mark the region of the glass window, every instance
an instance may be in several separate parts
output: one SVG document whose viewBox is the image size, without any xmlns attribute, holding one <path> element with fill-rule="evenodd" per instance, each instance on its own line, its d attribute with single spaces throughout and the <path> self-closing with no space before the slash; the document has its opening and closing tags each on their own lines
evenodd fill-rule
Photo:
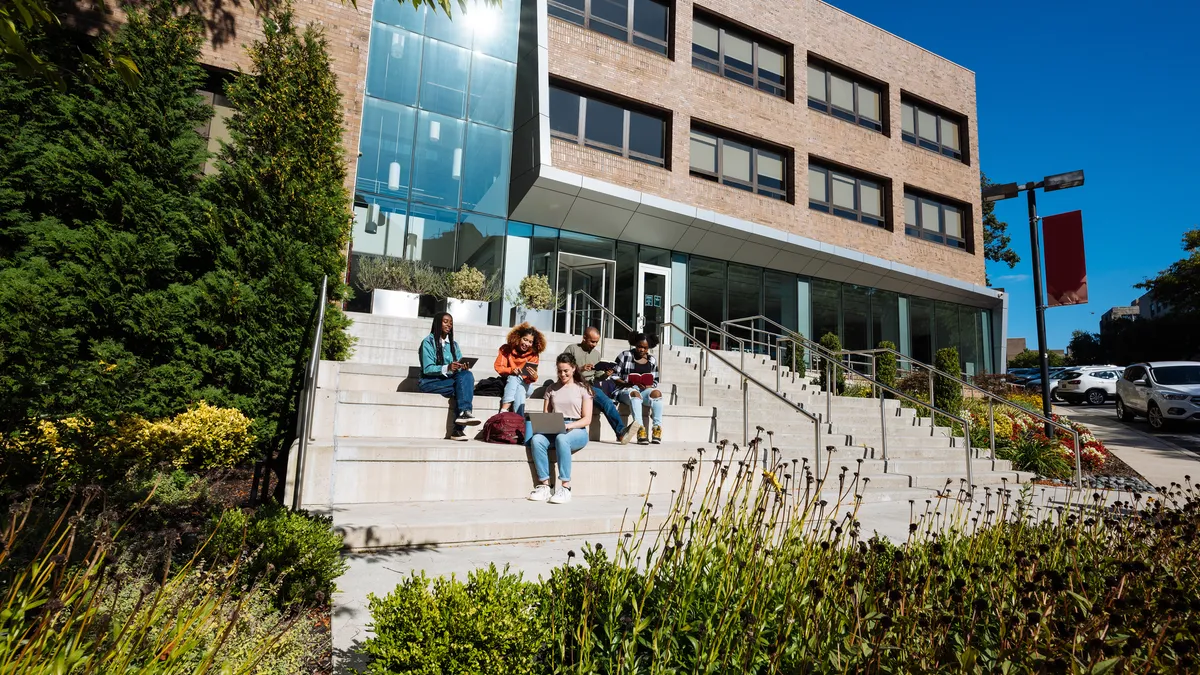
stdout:
<svg viewBox="0 0 1200 675">
<path fill-rule="evenodd" d="M 873 347 L 878 347 L 881 341 L 890 341 L 898 350 L 900 344 L 899 309 L 899 295 L 894 292 L 875 289 L 872 295 L 872 333 Z"/>
<path fill-rule="evenodd" d="M 573 253 L 603 259 L 612 259 L 615 241 L 603 237 L 564 230 L 560 232 L 560 251 L 568 253 Z"/>
<path fill-rule="evenodd" d="M 602 149 L 615 151 L 619 154 L 624 144 L 624 128 L 625 112 L 622 108 L 594 99 L 586 99 L 585 136 L 588 145 L 594 147 L 598 146 Z"/>
<path fill-rule="evenodd" d="M 813 334 L 810 338 L 817 341 L 827 333 L 832 333 L 840 337 L 841 283 L 820 279 L 811 279 L 812 327 Z"/>
<path fill-rule="evenodd" d="M 426 6 L 413 7 L 411 3 L 387 2 L 374 3 L 373 10 L 373 20 L 401 27 L 418 34 L 424 34 L 426 19 Z"/>
<path fill-rule="evenodd" d="M 468 118 L 475 121 L 508 130 L 512 127 L 516 65 L 475 51 L 472 56 L 473 61 L 472 66 Z"/>
<path fill-rule="evenodd" d="M 472 45 L 474 31 L 473 27 L 478 19 L 473 17 L 468 21 L 459 11 L 457 5 L 452 11 L 453 16 L 449 16 L 446 11 L 438 11 L 431 8 L 427 14 L 425 35 L 442 41 L 470 49 Z M 475 9 L 469 4 L 466 9 L 471 12 Z"/>
<path fill-rule="evenodd" d="M 465 156 L 459 169 L 462 174 L 462 208 L 500 216 L 507 215 L 508 180 L 510 164 L 510 133 L 480 124 L 468 123 Z"/>
<path fill-rule="evenodd" d="M 823 112 L 877 131 L 883 131 L 881 108 L 881 94 L 875 86 L 866 84 L 851 74 L 817 63 L 810 63 L 808 67 L 809 73 L 808 104 L 810 108 Z"/>
<path fill-rule="evenodd" d="M 417 114 L 414 109 L 368 96 L 365 98 L 356 184 L 362 191 L 407 199 L 411 182 L 412 160 L 412 144 Z"/>
<path fill-rule="evenodd" d="M 810 188 L 809 205 L 812 209 L 875 226 L 886 227 L 883 206 L 884 200 L 882 182 L 864 177 L 858 174 L 822 165 L 811 159 L 809 172 Z"/>
<path fill-rule="evenodd" d="M 959 341 L 959 330 L 957 306 L 951 303 L 937 301 L 935 305 L 935 346 L 937 350 L 950 347 L 959 348 L 960 364 L 961 369 L 962 351 Z"/>
<path fill-rule="evenodd" d="M 668 53 L 668 40 L 670 20 L 668 4 L 659 0 L 553 0 L 548 0 L 548 14 L 620 40 L 664 55 Z"/>
<path fill-rule="evenodd" d="M 786 97 L 788 80 L 786 50 L 764 44 L 750 35 L 719 25 L 708 19 L 695 18 L 693 22 L 693 66 L 726 77 L 776 96 Z"/>
<path fill-rule="evenodd" d="M 965 221 L 966 207 L 945 203 L 936 199 L 910 193 L 905 193 L 906 233 L 913 236 L 967 250 L 967 236 Z"/>
<path fill-rule="evenodd" d="M 725 318 L 725 295 L 726 291 L 725 266 L 724 261 L 710 260 L 694 256 L 689 259 L 688 268 L 689 284 L 688 288 L 689 308 L 697 315 L 714 324 L 720 324 Z M 705 333 L 700 328 L 704 325 L 689 315 L 688 320 L 689 329 L 696 338 L 701 340 L 705 339 Z M 721 347 L 719 336 L 710 335 L 709 347 Z"/>
<path fill-rule="evenodd" d="M 842 288 L 843 314 L 843 348 L 851 350 L 869 349 L 874 347 L 870 331 L 871 327 L 871 289 L 860 286 L 844 284 Z M 869 366 L 863 365 L 856 369 L 869 373 Z"/>
<path fill-rule="evenodd" d="M 384 202 L 369 206 L 355 206 L 354 211 L 354 219 L 352 235 L 353 249 L 355 253 L 402 256 L 405 231 L 405 208 L 403 204 Z"/>
<path fill-rule="evenodd" d="M 365 92 L 369 95 L 407 105 L 416 105 L 421 73 L 422 37 L 399 28 L 376 22 L 372 27 L 369 62 Z"/>
<path fill-rule="evenodd" d="M 645 112 L 628 110 L 620 105 L 593 98 L 587 98 L 552 85 L 550 92 L 551 131 L 554 136 L 577 142 L 584 142 L 587 146 L 665 168 L 666 136 L 664 119 Z M 584 139 L 578 132 L 581 104 L 584 115 Z"/>
<path fill-rule="evenodd" d="M 709 133 L 691 130 L 691 169 L 693 174 L 736 188 L 753 192 L 776 199 L 786 199 L 785 166 L 784 155 L 740 142 L 718 137 Z"/>
<path fill-rule="evenodd" d="M 503 266 L 503 252 L 505 232 L 505 221 L 501 218 L 495 218 L 474 214 L 463 213 L 457 235 L 457 251 L 454 265 L 456 269 L 465 264 L 480 270 L 489 275 L 500 272 Z"/>
<path fill-rule="evenodd" d="M 416 140 L 416 159 L 413 174 L 412 199 L 416 201 L 455 208 L 459 206 L 459 191 L 462 169 L 464 121 L 422 111 L 418 116 Z"/>
<path fill-rule="evenodd" d="M 911 298 L 909 302 L 909 314 L 910 336 L 912 347 L 912 357 L 917 360 L 932 365 L 934 352 L 933 333 L 933 301 L 920 298 Z"/>
<path fill-rule="evenodd" d="M 408 217 L 405 247 L 405 258 L 426 261 L 435 267 L 447 270 L 453 268 L 455 253 L 455 235 L 458 216 L 458 211 L 413 204 Z"/>
<path fill-rule="evenodd" d="M 739 319 L 761 314 L 762 284 L 762 268 L 744 265 L 729 263 L 727 273 L 728 315 L 729 319 Z M 730 333 L 742 339 L 748 339 L 752 337 L 751 333 L 746 327 L 736 328 L 731 327 Z"/>
<path fill-rule="evenodd" d="M 717 139 L 713 136 L 692 130 L 690 138 L 690 165 L 693 170 L 714 174 L 718 172 L 717 153 Z"/>
<path fill-rule="evenodd" d="M 904 141 L 955 159 L 964 159 L 961 150 L 961 117 L 911 102 L 902 102 L 902 137 Z"/>
<path fill-rule="evenodd" d="M 637 258 L 638 262 L 665 267 L 671 267 L 671 252 L 667 250 L 648 246 L 641 246 L 639 250 Z"/>
<path fill-rule="evenodd" d="M 476 24 L 472 51 L 515 63 L 517 57 L 520 11 L 521 2 L 504 2 L 497 6 L 485 5 L 477 1 L 471 7 L 471 13 L 481 13 L 481 16 L 472 16 L 470 20 Z"/>
<path fill-rule="evenodd" d="M 575 93 L 556 87 L 551 87 L 549 96 L 550 126 L 552 131 L 565 136 L 575 138 L 579 138 L 580 97 Z"/>
<path fill-rule="evenodd" d="M 771 270 L 766 270 L 764 274 L 764 301 L 763 314 L 791 330 L 797 330 L 798 326 L 797 310 L 798 306 L 798 298 L 797 281 L 795 275 Z M 772 331 L 776 330 L 768 324 L 767 329 Z"/>
<path fill-rule="evenodd" d="M 426 39 L 420 98 L 420 107 L 425 110 L 459 118 L 465 117 L 466 95 L 470 62 L 470 51 L 439 41 Z"/>
</svg>

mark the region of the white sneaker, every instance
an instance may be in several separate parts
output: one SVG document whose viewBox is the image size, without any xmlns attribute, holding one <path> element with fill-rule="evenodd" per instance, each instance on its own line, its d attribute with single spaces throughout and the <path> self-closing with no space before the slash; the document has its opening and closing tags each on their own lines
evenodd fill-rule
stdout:
<svg viewBox="0 0 1200 675">
<path fill-rule="evenodd" d="M 565 504 L 570 502 L 572 497 L 570 488 L 559 486 L 554 492 L 553 496 L 549 498 L 549 503 L 554 504 Z"/>
<path fill-rule="evenodd" d="M 619 439 L 620 444 L 629 444 L 632 440 L 636 438 L 637 432 L 641 429 L 641 425 L 635 422 L 631 422 L 625 429 Z"/>
<path fill-rule="evenodd" d="M 538 502 L 545 502 L 551 499 L 551 490 L 549 485 L 540 484 L 533 489 L 528 496 L 528 500 Z"/>
</svg>

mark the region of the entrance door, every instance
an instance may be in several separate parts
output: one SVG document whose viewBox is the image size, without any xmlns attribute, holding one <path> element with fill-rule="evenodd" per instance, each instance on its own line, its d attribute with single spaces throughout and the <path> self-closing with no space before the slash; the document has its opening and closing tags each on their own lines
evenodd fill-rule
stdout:
<svg viewBox="0 0 1200 675">
<path fill-rule="evenodd" d="M 575 254 L 560 253 L 557 280 L 558 291 L 563 298 L 565 304 L 556 317 L 555 330 L 578 336 L 588 326 L 599 327 L 605 324 L 605 332 L 611 334 L 611 328 L 601 308 L 604 303 L 611 307 L 615 261 Z"/>
<path fill-rule="evenodd" d="M 649 335 L 659 335 L 661 323 L 668 321 L 671 304 L 670 297 L 670 268 L 640 263 L 639 268 L 637 298 L 641 298 L 637 305 L 637 329 Z M 669 335 L 665 340 L 669 343 Z"/>
</svg>

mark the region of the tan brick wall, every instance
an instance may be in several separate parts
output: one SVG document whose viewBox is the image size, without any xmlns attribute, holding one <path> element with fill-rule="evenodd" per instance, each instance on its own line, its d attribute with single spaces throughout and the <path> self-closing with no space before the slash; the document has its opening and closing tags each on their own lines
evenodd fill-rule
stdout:
<svg viewBox="0 0 1200 675">
<path fill-rule="evenodd" d="M 691 66 L 692 1 L 678 0 L 675 7 L 675 61 L 557 19 L 549 18 L 549 74 L 672 110 L 669 171 L 556 140 L 552 144 L 552 162 L 556 167 L 719 212 L 974 283 L 985 283 L 979 187 L 978 148 L 974 73 L 817 0 L 788 0 L 766 3 L 707 0 L 701 6 L 793 45 L 794 104 Z M 712 183 L 689 174 L 689 133 L 692 117 L 794 149 L 794 205 Z M 892 179 L 892 232 L 810 210 L 807 206 L 807 162 L 809 153 Z M 890 137 L 807 108 L 806 58 L 809 51 L 831 61 L 888 84 Z M 903 189 L 907 184 L 972 204 L 974 254 L 904 235 Z M 968 116 L 970 166 L 902 142 L 900 135 L 900 97 L 903 90 Z"/>
</svg>

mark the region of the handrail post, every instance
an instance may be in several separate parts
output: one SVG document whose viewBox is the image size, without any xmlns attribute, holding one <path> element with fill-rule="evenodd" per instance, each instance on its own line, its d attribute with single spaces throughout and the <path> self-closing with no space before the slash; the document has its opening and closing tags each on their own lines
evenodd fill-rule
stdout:
<svg viewBox="0 0 1200 675">
<path fill-rule="evenodd" d="M 328 274 L 322 278 L 321 288 L 318 300 L 318 316 L 304 385 L 297 415 L 301 418 L 298 453 L 296 460 L 297 465 L 293 498 L 293 509 L 298 510 L 303 503 L 302 496 L 305 473 L 306 454 L 310 438 L 316 440 L 312 435 L 312 418 L 315 406 L 317 383 L 319 375 L 319 364 L 328 289 Z"/>
<path fill-rule="evenodd" d="M 699 391 L 698 398 L 700 407 L 704 405 L 704 391 L 705 369 L 705 359 L 706 351 L 702 347 L 699 351 L 698 369 L 699 375 L 699 384 L 698 382 Z"/>
<path fill-rule="evenodd" d="M 996 459 L 995 450 L 995 439 L 994 416 L 994 399 L 989 396 L 988 401 L 989 447 L 990 459 L 994 461 Z"/>
<path fill-rule="evenodd" d="M 831 359 L 825 357 L 825 367 L 826 377 L 825 379 L 826 389 L 825 393 L 827 406 L 826 417 L 826 422 L 832 424 L 832 391 L 835 387 L 833 378 L 831 372 L 833 367 Z"/>
<path fill-rule="evenodd" d="M 930 369 L 926 372 L 928 372 L 930 403 L 931 408 L 936 408 L 934 385 L 934 371 Z M 933 414 L 931 410 L 931 421 Z"/>
<path fill-rule="evenodd" d="M 776 342 L 776 393 L 781 393 L 781 380 L 782 356 L 782 342 L 787 338 L 780 337 Z"/>
<path fill-rule="evenodd" d="M 749 421 L 748 417 L 749 413 L 749 383 L 743 371 L 743 375 L 741 381 L 743 404 L 743 447 L 748 447 L 749 429 Z"/>
<path fill-rule="evenodd" d="M 1080 440 L 1079 433 L 1073 429 L 1071 430 L 1073 437 L 1076 468 L 1076 485 L 1077 489 L 1082 490 L 1082 478 L 1081 453 Z"/>
<path fill-rule="evenodd" d="M 881 428 L 881 442 L 883 458 L 886 462 L 888 459 L 887 438 L 886 421 L 887 423 L 885 404 L 886 399 L 884 398 L 882 388 L 879 392 Z"/>
<path fill-rule="evenodd" d="M 964 416 L 963 420 L 964 430 L 964 439 L 966 448 L 967 462 L 968 497 L 973 498 L 974 483 L 973 476 L 973 463 L 970 434 L 970 424 L 968 419 Z"/>
</svg>

